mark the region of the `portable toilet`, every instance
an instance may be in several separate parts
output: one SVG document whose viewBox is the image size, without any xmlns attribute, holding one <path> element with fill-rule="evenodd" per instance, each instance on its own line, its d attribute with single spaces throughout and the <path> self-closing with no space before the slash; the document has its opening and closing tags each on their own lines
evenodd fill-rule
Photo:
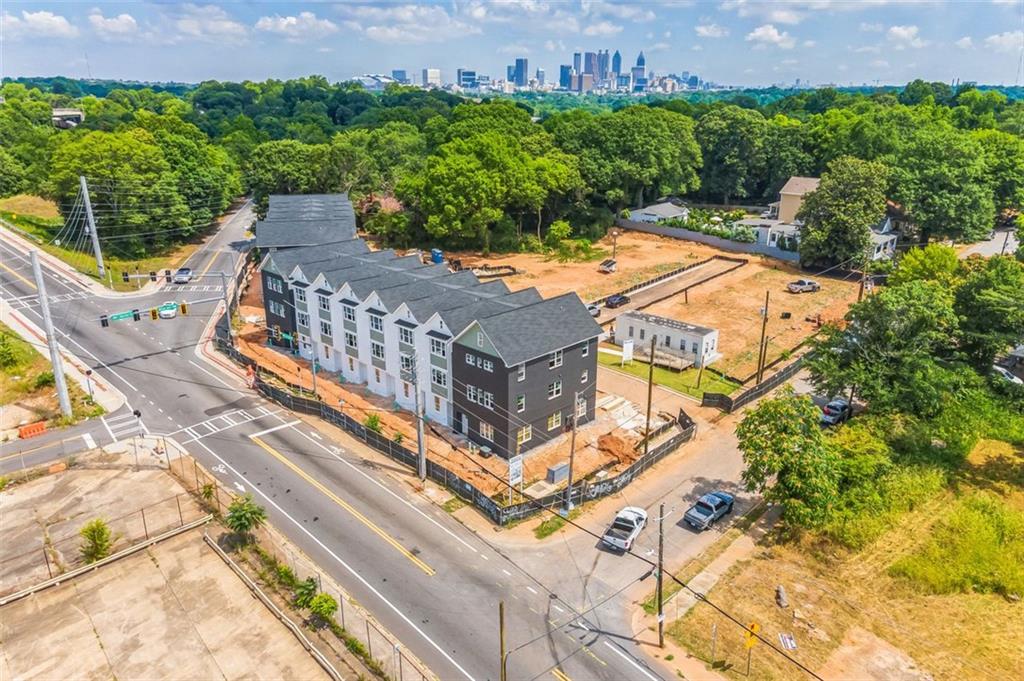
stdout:
<svg viewBox="0 0 1024 681">
<path fill-rule="evenodd" d="M 439 264 L 443 263 L 443 254 L 442 250 L 434 247 L 431 251 L 431 262 L 435 264 Z"/>
</svg>

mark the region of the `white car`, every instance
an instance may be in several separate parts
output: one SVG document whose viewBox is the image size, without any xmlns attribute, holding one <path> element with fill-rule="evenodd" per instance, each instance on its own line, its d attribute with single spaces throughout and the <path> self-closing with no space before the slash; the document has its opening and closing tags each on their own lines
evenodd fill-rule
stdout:
<svg viewBox="0 0 1024 681">
<path fill-rule="evenodd" d="M 177 316 L 178 304 L 174 301 L 168 301 L 163 303 L 158 310 L 158 315 L 160 319 L 172 319 Z"/>
<path fill-rule="evenodd" d="M 626 507 L 619 512 L 611 525 L 602 537 L 602 543 L 610 548 L 624 552 L 630 550 L 635 540 L 646 525 L 648 514 L 644 509 L 636 507 Z"/>
<path fill-rule="evenodd" d="M 831 401 L 822 408 L 822 412 L 820 418 L 822 424 L 828 426 L 836 425 L 845 421 L 851 416 L 852 410 L 847 400 L 840 398 L 836 398 Z"/>
<path fill-rule="evenodd" d="M 993 365 L 992 368 L 993 373 L 1005 380 L 1016 385 L 1024 385 L 1024 380 L 1023 380 L 1012 373 L 1008 370 L 998 365 Z"/>
</svg>

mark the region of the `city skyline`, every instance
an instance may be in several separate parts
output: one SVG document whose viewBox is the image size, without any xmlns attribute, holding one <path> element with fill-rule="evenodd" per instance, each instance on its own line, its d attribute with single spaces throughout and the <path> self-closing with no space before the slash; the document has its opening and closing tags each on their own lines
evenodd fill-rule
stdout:
<svg viewBox="0 0 1024 681">
<path fill-rule="evenodd" d="M 394 68 L 416 77 L 424 68 L 439 69 L 442 82 L 454 83 L 459 67 L 502 80 L 517 58 L 528 60 L 527 80 L 542 68 L 549 82 L 558 82 L 562 64 L 573 64 L 573 53 L 604 55 L 604 68 L 610 68 L 608 51 L 621 53 L 623 71 L 644 51 L 648 70 L 660 75 L 689 71 L 729 85 L 762 86 L 799 79 L 806 83 L 903 83 L 915 78 L 1010 84 L 1019 81 L 1024 35 L 1021 0 L 987 0 L 983 2 L 847 2 L 843 0 L 724 0 L 720 2 L 647 2 L 639 4 L 594 1 L 558 2 L 530 1 L 426 3 L 111 3 L 77 4 L 7 0 L 0 11 L 0 76 L 56 76 L 185 81 L 285 78 L 317 73 L 337 82 L 364 73 L 390 73 Z"/>
</svg>

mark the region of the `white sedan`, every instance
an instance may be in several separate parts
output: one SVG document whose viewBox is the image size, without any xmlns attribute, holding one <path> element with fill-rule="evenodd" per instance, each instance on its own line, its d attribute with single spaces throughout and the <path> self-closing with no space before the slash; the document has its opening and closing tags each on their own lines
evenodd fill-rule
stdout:
<svg viewBox="0 0 1024 681">
<path fill-rule="evenodd" d="M 1015 375 L 1008 370 L 998 365 L 993 365 L 992 370 L 996 375 L 1011 383 L 1018 385 L 1024 385 L 1024 380 Z"/>
<path fill-rule="evenodd" d="M 177 316 L 178 304 L 174 301 L 168 301 L 161 305 L 158 310 L 159 319 L 172 319 Z"/>
</svg>

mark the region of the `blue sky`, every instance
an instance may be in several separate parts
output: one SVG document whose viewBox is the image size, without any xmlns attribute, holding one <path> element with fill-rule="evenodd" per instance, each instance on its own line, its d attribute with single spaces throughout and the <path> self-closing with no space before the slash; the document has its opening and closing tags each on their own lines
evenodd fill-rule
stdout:
<svg viewBox="0 0 1024 681">
<path fill-rule="evenodd" d="M 604 0 L 451 0 L 447 2 L 194 2 L 30 2 L 0 0 L 0 76 L 40 75 L 182 81 L 282 78 L 317 73 L 336 81 L 367 72 L 389 73 L 395 67 L 417 74 L 424 66 L 438 67 L 447 81 L 461 65 L 498 78 L 517 55 L 529 58 L 531 72 L 539 66 L 552 78 L 561 63 L 571 63 L 572 51 L 620 50 L 627 65 L 644 49 L 648 68 L 660 74 L 687 70 L 719 83 L 761 85 L 800 79 L 814 83 L 904 83 L 913 78 L 1014 84 L 1024 40 L 1024 0 L 962 0 L 958 1 L 840 0 L 671 0 L 639 2 Z"/>
</svg>

